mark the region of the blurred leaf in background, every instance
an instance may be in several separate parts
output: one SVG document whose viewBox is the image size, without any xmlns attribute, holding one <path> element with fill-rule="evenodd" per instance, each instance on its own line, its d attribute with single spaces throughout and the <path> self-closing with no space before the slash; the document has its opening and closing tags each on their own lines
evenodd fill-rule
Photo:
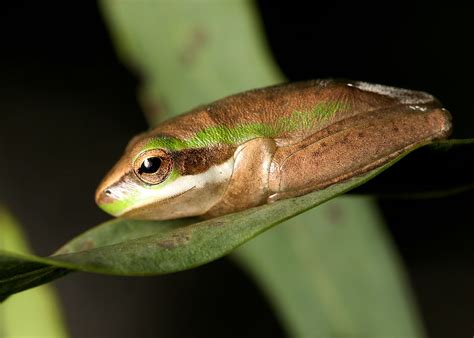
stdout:
<svg viewBox="0 0 474 338">
<path fill-rule="evenodd" d="M 0 338 L 27 338 L 31 337 L 66 338 L 68 337 L 67 331 L 65 327 L 59 304 L 53 287 L 48 285 L 29 290 L 5 302 L 0 305 Z M 18 253 L 22 253 L 26 254 L 30 251 L 22 233 L 19 225 L 6 209 L 0 206 L 0 249 Z"/>
<path fill-rule="evenodd" d="M 329 202 L 309 213 L 303 214 L 292 219 L 250 242 L 237 252 L 239 260 L 263 287 L 292 337 L 423 337 L 422 328 L 413 320 L 417 315 L 411 303 L 412 295 L 408 292 L 409 288 L 401 265 L 385 229 L 382 218 L 375 208 L 367 208 L 373 201 L 369 198 L 359 198 L 352 196 L 343 196 Z"/>
</svg>

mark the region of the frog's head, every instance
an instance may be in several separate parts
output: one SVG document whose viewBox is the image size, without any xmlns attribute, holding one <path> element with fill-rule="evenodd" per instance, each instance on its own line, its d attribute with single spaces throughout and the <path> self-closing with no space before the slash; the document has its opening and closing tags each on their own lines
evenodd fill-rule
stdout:
<svg viewBox="0 0 474 338">
<path fill-rule="evenodd" d="M 96 203 L 105 211 L 114 216 L 123 216 L 129 218 L 161 220 L 200 215 L 204 213 L 214 205 L 225 191 L 233 169 L 233 158 L 231 148 L 219 146 L 196 148 L 189 148 L 184 141 L 171 137 L 143 134 L 136 137 L 129 143 L 123 156 L 105 177 L 97 189 L 96 194 Z"/>
</svg>

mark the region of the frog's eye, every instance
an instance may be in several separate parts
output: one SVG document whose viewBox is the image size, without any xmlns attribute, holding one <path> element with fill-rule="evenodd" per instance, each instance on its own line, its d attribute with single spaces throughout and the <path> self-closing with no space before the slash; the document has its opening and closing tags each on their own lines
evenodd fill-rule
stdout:
<svg viewBox="0 0 474 338">
<path fill-rule="evenodd" d="M 133 166 L 134 171 L 138 178 L 144 182 L 151 185 L 155 185 L 161 183 L 167 178 L 170 173 L 172 169 L 173 163 L 172 159 L 166 151 L 159 149 L 153 149 L 144 152 L 139 155 L 135 160 Z"/>
<path fill-rule="evenodd" d="M 157 172 L 161 166 L 161 159 L 158 157 L 149 157 L 144 160 L 138 170 L 138 173 L 141 174 L 145 173 L 148 174 L 153 174 Z"/>
</svg>

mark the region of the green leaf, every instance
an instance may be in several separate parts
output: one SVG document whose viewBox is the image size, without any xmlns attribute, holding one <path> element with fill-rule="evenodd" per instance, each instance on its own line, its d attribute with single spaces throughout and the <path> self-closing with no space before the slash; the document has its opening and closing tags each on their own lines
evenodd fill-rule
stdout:
<svg viewBox="0 0 474 338">
<path fill-rule="evenodd" d="M 392 162 L 362 176 L 343 182 L 298 198 L 289 199 L 228 215 L 196 223 L 194 219 L 182 219 L 171 221 L 136 221 L 117 219 L 103 224 L 81 235 L 61 248 L 56 255 L 46 258 L 0 251 L 0 299 L 4 299 L 12 294 L 52 280 L 65 274 L 69 270 L 78 270 L 97 273 L 123 275 L 150 275 L 171 273 L 199 266 L 223 256 L 242 244 L 275 225 L 345 192 L 350 189 L 363 183 L 395 162 Z"/>
<path fill-rule="evenodd" d="M 0 337 L 5 338 L 28 337 L 49 337 L 54 338 L 67 337 L 68 335 L 64 326 L 57 299 L 54 291 L 51 286 L 44 286 L 27 292 L 9 300 L 0 306 Z M 0 249 L 26 253 L 30 251 L 27 246 L 18 224 L 6 210 L 0 207 Z M 3 277 L 3 265 L 0 273 Z"/>
</svg>

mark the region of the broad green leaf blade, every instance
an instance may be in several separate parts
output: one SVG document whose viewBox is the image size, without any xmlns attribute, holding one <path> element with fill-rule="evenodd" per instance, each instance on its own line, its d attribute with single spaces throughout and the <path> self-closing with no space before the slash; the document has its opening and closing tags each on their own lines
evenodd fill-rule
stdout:
<svg viewBox="0 0 474 338">
<path fill-rule="evenodd" d="M 54 279 L 64 274 L 66 269 L 118 275 L 150 275 L 170 273 L 192 268 L 219 258 L 271 227 L 341 194 L 365 182 L 387 168 L 396 161 L 393 161 L 366 174 L 301 197 L 279 201 L 275 203 L 200 222 L 185 219 L 159 222 L 145 221 L 134 221 L 119 219 L 105 223 L 85 233 L 64 246 L 56 255 L 46 258 L 15 254 L 0 250 L 0 299 L 4 299 L 11 294 Z"/>
<path fill-rule="evenodd" d="M 247 243 L 236 251 L 240 262 L 260 283 L 288 331 L 290 337 L 323 337 L 327 338 L 350 337 L 402 337 L 406 338 L 423 336 L 423 331 L 419 323 L 413 319 L 417 315 L 397 256 L 384 229 L 381 217 L 372 206 L 373 202 L 370 198 L 360 198 L 343 196 L 296 217 Z"/>
<path fill-rule="evenodd" d="M 44 286 L 29 291 L 9 300 L 0 306 L 0 338 L 36 337 L 66 338 L 68 335 L 64 326 L 62 317 L 54 291 L 51 286 Z M 29 251 L 18 224 L 4 208 L 0 207 L 0 249 L 25 253 Z M 7 264 L 3 265 L 4 257 L 0 257 L 0 267 L 0 280 L 4 274 L 3 266 L 9 267 Z M 17 260 L 9 263 L 17 265 Z M 42 278 L 42 274 L 38 274 L 36 278 Z M 51 270 L 56 268 L 47 267 L 46 269 Z"/>
<path fill-rule="evenodd" d="M 384 197 L 420 198 L 446 196 L 474 189 L 474 139 L 454 139 L 439 141 L 426 147 L 422 147 L 406 156 L 402 161 L 367 184 L 356 189 L 351 193 L 360 194 L 373 194 Z"/>
</svg>

